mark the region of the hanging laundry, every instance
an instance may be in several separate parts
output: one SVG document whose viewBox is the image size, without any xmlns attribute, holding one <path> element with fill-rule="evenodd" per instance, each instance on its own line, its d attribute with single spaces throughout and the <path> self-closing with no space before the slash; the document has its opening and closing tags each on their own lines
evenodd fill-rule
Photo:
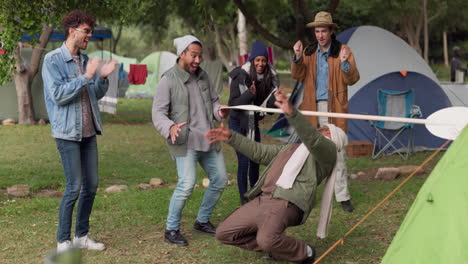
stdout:
<svg viewBox="0 0 468 264">
<path fill-rule="evenodd" d="M 120 63 L 118 74 L 118 76 L 119 80 L 125 78 L 126 72 L 124 70 L 124 64 L 122 63 Z"/>
<path fill-rule="evenodd" d="M 130 64 L 130 71 L 128 75 L 129 82 L 134 85 L 145 84 L 146 80 L 147 75 L 148 77 L 147 65 L 145 64 Z"/>
</svg>

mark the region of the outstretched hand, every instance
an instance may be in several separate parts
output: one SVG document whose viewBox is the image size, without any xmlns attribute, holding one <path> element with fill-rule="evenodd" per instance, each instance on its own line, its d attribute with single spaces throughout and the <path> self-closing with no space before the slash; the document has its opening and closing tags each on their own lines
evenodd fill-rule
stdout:
<svg viewBox="0 0 468 264">
<path fill-rule="evenodd" d="M 170 128 L 170 136 L 172 144 L 174 144 L 176 140 L 179 135 L 178 132 L 179 132 L 183 129 L 180 128 L 188 123 L 187 122 L 183 122 L 181 123 L 172 125 Z"/>
<path fill-rule="evenodd" d="M 210 144 L 214 143 L 218 141 L 225 141 L 229 140 L 232 135 L 230 130 L 227 128 L 225 128 L 223 123 L 222 122 L 220 128 L 212 129 L 208 130 L 208 131 L 205 135 L 205 136 L 209 141 Z"/>
<path fill-rule="evenodd" d="M 282 89 L 278 89 L 274 94 L 276 101 L 275 100 L 275 105 L 280 109 L 287 115 L 292 115 L 294 110 L 294 109 L 287 95 L 283 93 L 283 91 Z"/>
</svg>

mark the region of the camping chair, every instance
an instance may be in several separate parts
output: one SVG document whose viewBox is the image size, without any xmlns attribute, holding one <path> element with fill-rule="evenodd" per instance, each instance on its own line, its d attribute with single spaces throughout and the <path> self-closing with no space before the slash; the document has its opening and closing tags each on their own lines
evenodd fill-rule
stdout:
<svg viewBox="0 0 468 264">
<path fill-rule="evenodd" d="M 382 153 L 398 153 L 402 159 L 406 160 L 410 154 L 414 153 L 414 139 L 413 130 L 414 124 L 410 123 L 391 122 L 383 121 L 370 121 L 371 126 L 375 128 L 375 137 L 372 158 L 375 159 Z M 412 118 L 421 118 L 422 114 L 419 106 L 413 104 L 414 102 L 414 91 L 411 89 L 406 91 L 396 91 L 378 90 L 378 114 L 381 116 L 386 116 Z M 406 130 L 408 135 L 407 137 L 401 136 Z"/>
</svg>

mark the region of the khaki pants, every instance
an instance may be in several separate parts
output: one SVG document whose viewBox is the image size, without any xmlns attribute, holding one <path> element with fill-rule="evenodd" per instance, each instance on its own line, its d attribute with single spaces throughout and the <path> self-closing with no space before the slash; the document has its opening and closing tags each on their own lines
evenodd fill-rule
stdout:
<svg viewBox="0 0 468 264">
<path fill-rule="evenodd" d="M 221 242 L 225 244 L 237 246 L 246 249 L 258 252 L 266 252 L 271 254 L 274 258 L 296 262 L 303 260 L 307 257 L 307 242 L 286 236 L 284 232 L 287 227 L 301 224 L 303 212 L 296 206 L 287 201 L 266 196 L 259 196 L 236 210 L 219 225 L 216 230 L 216 238 Z"/>
</svg>

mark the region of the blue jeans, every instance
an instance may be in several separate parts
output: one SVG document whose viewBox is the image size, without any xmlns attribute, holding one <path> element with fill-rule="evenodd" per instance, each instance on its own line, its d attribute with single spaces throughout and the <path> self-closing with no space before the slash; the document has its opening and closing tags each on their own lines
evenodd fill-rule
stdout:
<svg viewBox="0 0 468 264">
<path fill-rule="evenodd" d="M 255 163 L 239 152 L 236 152 L 238 160 L 237 182 L 241 201 L 243 201 L 245 192 L 246 193 L 248 189 L 247 183 L 250 182 L 250 187 L 254 186 L 258 180 L 259 174 L 259 164 Z M 240 125 L 240 121 L 236 119 L 230 118 L 229 121 L 229 128 L 245 136 L 246 136 L 247 132 L 245 129 L 241 129 Z M 255 127 L 255 141 L 260 143 L 260 133 L 257 121 Z"/>
<path fill-rule="evenodd" d="M 198 212 L 197 221 L 203 223 L 208 222 L 211 216 L 213 210 L 227 184 L 227 176 L 226 169 L 222 152 L 213 150 L 206 152 L 188 149 L 185 157 L 175 157 L 178 174 L 178 182 L 171 198 L 167 220 L 167 230 L 179 230 L 180 226 L 182 211 L 185 205 L 186 200 L 191 196 L 195 185 L 197 166 L 198 161 L 209 178 L 210 183 L 204 194 L 202 202 Z"/>
<path fill-rule="evenodd" d="M 75 237 L 81 237 L 87 234 L 89 230 L 89 219 L 92 209 L 98 185 L 98 154 L 96 136 L 87 138 L 83 138 L 81 142 L 65 140 L 56 138 L 56 144 L 60 154 L 64 171 L 66 182 L 66 187 L 59 209 L 59 219 L 57 235 L 57 242 L 63 242 L 70 239 L 73 212 L 75 203 L 79 196 L 76 218 Z"/>
</svg>

